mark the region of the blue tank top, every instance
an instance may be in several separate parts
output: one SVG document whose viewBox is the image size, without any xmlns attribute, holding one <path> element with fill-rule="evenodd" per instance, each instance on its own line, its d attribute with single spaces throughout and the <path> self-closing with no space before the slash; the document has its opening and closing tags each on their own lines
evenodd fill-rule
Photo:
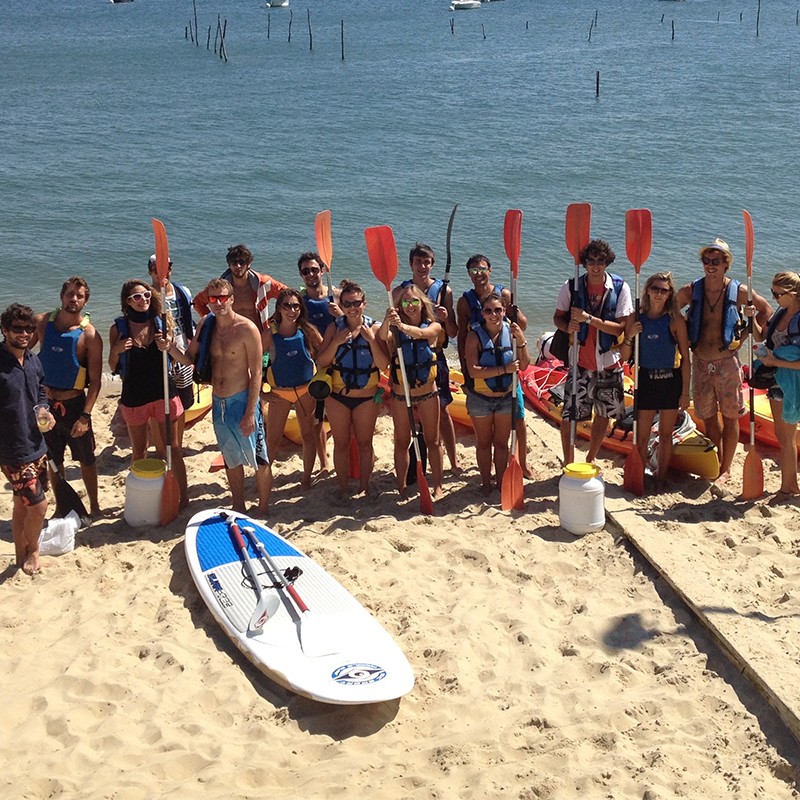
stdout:
<svg viewBox="0 0 800 800">
<path fill-rule="evenodd" d="M 652 319 L 645 315 L 641 315 L 642 332 L 640 336 L 640 366 L 646 369 L 657 369 L 662 370 L 673 369 L 675 361 L 676 342 L 670 330 L 671 317 L 666 313 L 656 319 Z"/>
<path fill-rule="evenodd" d="M 275 350 L 268 373 L 268 381 L 272 387 L 296 387 L 303 386 L 310 382 L 315 370 L 315 366 L 306 346 L 305 335 L 299 328 L 293 336 L 285 337 L 273 330 L 272 339 Z"/>
<path fill-rule="evenodd" d="M 309 321 L 324 335 L 327 328 L 334 319 L 333 315 L 329 312 L 329 301 L 327 297 L 316 299 L 312 299 L 303 293 L 303 301 L 306 306 L 306 310 Z"/>
</svg>

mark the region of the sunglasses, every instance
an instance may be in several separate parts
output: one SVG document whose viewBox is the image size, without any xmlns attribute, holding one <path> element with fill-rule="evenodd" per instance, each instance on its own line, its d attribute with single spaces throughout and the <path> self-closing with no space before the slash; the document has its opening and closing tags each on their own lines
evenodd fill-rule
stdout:
<svg viewBox="0 0 800 800">
<path fill-rule="evenodd" d="M 126 298 L 135 302 L 140 302 L 149 301 L 152 296 L 152 292 L 148 290 L 134 293 L 130 295 Z"/>
<path fill-rule="evenodd" d="M 299 273 L 303 276 L 317 275 L 321 273 L 321 269 L 314 267 L 307 268 L 302 268 Z"/>
<path fill-rule="evenodd" d="M 404 299 L 400 301 L 401 308 L 417 307 L 421 305 L 421 300 L 418 298 L 414 298 L 410 299 Z"/>
<path fill-rule="evenodd" d="M 301 307 L 299 303 L 282 303 L 281 308 L 291 311 L 299 311 Z"/>
<path fill-rule="evenodd" d="M 470 267 L 468 270 L 468 274 L 472 276 L 476 276 L 490 271 L 490 267 Z"/>
<path fill-rule="evenodd" d="M 365 300 L 361 299 L 362 300 L 351 300 L 353 301 L 342 300 L 341 303 L 342 306 L 347 309 L 352 308 L 357 308 L 362 306 L 365 304 Z"/>
<path fill-rule="evenodd" d="M 504 313 L 504 309 L 501 307 L 496 307 L 492 308 L 486 308 L 482 309 L 482 314 L 485 316 L 496 315 L 500 315 Z"/>
<path fill-rule="evenodd" d="M 27 334 L 32 335 L 36 329 L 34 325 L 16 325 L 12 324 L 9 329 L 12 333 L 17 334 Z"/>
<path fill-rule="evenodd" d="M 650 286 L 648 291 L 654 294 L 661 295 L 666 295 L 670 293 L 670 289 L 667 287 L 654 286 Z"/>
<path fill-rule="evenodd" d="M 607 264 L 606 259 L 602 258 L 587 257 L 585 260 L 585 266 L 596 265 L 603 265 Z"/>
<path fill-rule="evenodd" d="M 720 257 L 716 257 L 712 258 L 711 257 L 703 256 L 702 259 L 702 263 L 705 265 L 719 266 L 720 264 L 724 263 L 724 259 Z"/>
<path fill-rule="evenodd" d="M 771 293 L 774 299 L 777 300 L 786 295 L 790 293 L 788 292 L 777 292 L 774 290 L 772 290 Z"/>
<path fill-rule="evenodd" d="M 228 261 L 229 266 L 245 266 L 245 267 L 249 265 L 249 262 L 241 260 L 232 260 Z"/>
<path fill-rule="evenodd" d="M 209 303 L 216 303 L 223 304 L 232 297 L 230 296 L 232 295 L 227 294 L 223 295 L 208 295 L 207 298 Z"/>
</svg>

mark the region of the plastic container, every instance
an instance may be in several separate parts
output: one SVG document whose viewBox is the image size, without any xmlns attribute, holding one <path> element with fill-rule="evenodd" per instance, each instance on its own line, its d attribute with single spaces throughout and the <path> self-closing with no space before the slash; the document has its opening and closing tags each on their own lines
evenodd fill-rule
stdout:
<svg viewBox="0 0 800 800">
<path fill-rule="evenodd" d="M 559 518 L 561 526 L 574 535 L 580 536 L 603 529 L 605 524 L 604 493 L 604 483 L 597 466 L 586 463 L 573 463 L 565 466 L 559 482 Z"/>
<path fill-rule="evenodd" d="M 159 526 L 161 517 L 161 498 L 164 481 L 165 463 L 159 459 L 142 459 L 134 462 L 126 479 L 124 518 L 131 527 Z"/>
</svg>

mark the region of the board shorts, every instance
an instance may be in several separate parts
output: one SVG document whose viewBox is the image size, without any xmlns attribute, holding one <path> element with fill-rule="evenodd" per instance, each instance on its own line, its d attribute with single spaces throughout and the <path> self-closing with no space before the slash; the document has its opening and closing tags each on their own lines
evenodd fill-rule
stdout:
<svg viewBox="0 0 800 800">
<path fill-rule="evenodd" d="M 452 403 L 453 399 L 450 383 L 450 367 L 442 350 L 437 350 L 437 355 L 436 364 L 437 368 L 436 379 L 436 384 L 439 393 L 440 405 L 444 407 Z"/>
<path fill-rule="evenodd" d="M 512 415 L 514 408 L 514 398 L 512 392 L 499 396 L 494 397 L 479 394 L 470 389 L 465 387 L 466 399 L 466 407 L 468 416 L 477 418 L 491 416 L 495 414 L 508 415 Z"/>
<path fill-rule="evenodd" d="M 151 418 L 160 423 L 165 422 L 165 417 L 164 402 L 162 398 L 143 405 L 133 407 L 124 405 L 120 403 L 120 410 L 124 420 L 128 424 L 134 426 L 140 426 L 146 424 Z M 170 398 L 170 413 L 172 421 L 176 419 L 184 413 L 184 408 L 179 396 Z"/>
<path fill-rule="evenodd" d="M 513 409 L 513 420 L 524 420 L 525 416 L 525 409 L 524 398 L 521 381 L 517 380 L 517 385 L 516 394 L 514 398 Z"/>
<path fill-rule="evenodd" d="M 11 485 L 13 496 L 21 498 L 24 507 L 34 506 L 46 500 L 46 493 L 49 486 L 49 476 L 47 466 L 47 453 L 32 462 L 16 465 L 2 465 L 0 468 Z"/>
<path fill-rule="evenodd" d="M 680 368 L 666 369 L 652 369 L 640 368 L 638 378 L 637 403 L 639 410 L 675 410 L 679 408 L 681 394 L 683 386 L 682 372 Z"/>
<path fill-rule="evenodd" d="M 725 418 L 737 418 L 745 413 L 741 367 L 738 357 L 735 356 L 709 361 L 694 357 L 692 367 L 692 388 L 695 413 L 702 419 L 708 419 L 715 416 L 719 410 Z"/>
<path fill-rule="evenodd" d="M 60 468 L 64 462 L 66 446 L 69 445 L 72 459 L 85 466 L 93 466 L 96 462 L 95 451 L 95 440 L 90 419 L 89 427 L 84 435 L 77 437 L 72 437 L 71 431 L 75 422 L 80 418 L 84 408 L 85 400 L 85 395 L 79 395 L 73 398 L 51 401 L 50 411 L 55 420 L 55 425 L 51 430 L 43 433 L 48 450 L 48 457 Z"/>
<path fill-rule="evenodd" d="M 225 398 L 212 395 L 212 418 L 215 434 L 227 469 L 247 465 L 256 469 L 269 464 L 262 411 L 259 402 L 256 403 L 255 414 L 255 430 L 247 437 L 242 435 L 240 424 L 246 410 L 249 390 L 243 391 Z"/>
<path fill-rule="evenodd" d="M 625 414 L 623 370 L 619 368 L 604 370 L 589 370 L 579 365 L 577 369 L 576 394 L 577 421 L 589 420 L 594 415 L 610 419 L 621 419 Z M 570 377 L 566 379 L 562 419 L 569 420 L 572 403 L 572 381 Z"/>
</svg>

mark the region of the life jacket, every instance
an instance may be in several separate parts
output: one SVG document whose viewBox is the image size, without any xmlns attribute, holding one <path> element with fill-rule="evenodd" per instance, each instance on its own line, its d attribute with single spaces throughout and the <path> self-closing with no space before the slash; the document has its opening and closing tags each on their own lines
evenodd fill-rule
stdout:
<svg viewBox="0 0 800 800">
<path fill-rule="evenodd" d="M 187 342 L 193 338 L 195 327 L 192 315 L 192 300 L 191 295 L 186 287 L 176 283 L 172 283 L 174 290 L 174 295 L 179 317 L 178 321 L 183 332 L 187 340 Z"/>
<path fill-rule="evenodd" d="M 484 324 L 475 325 L 472 329 L 478 337 L 480 345 L 478 365 L 483 367 L 506 366 L 513 362 L 513 350 L 509 323 L 503 322 L 497 343 L 493 342 Z M 501 375 L 485 379 L 480 377 L 474 378 L 474 391 L 479 394 L 493 396 L 503 396 L 510 393 L 513 379 L 512 374 L 501 374 Z"/>
<path fill-rule="evenodd" d="M 738 309 L 738 293 L 740 282 L 735 279 L 731 279 L 725 292 L 721 322 L 723 349 L 737 350 L 741 346 L 744 323 Z M 692 349 L 696 348 L 701 333 L 705 302 L 705 289 L 704 284 L 705 278 L 700 278 L 692 282 L 692 297 L 687 316 L 687 322 L 689 342 Z"/>
<path fill-rule="evenodd" d="M 620 293 L 624 282 L 623 278 L 610 273 L 606 273 L 611 279 L 612 285 L 609 291 L 607 281 L 599 313 L 594 315 L 605 321 L 616 322 L 616 311 Z M 588 279 L 587 274 L 579 276 L 577 296 L 575 296 L 574 287 L 571 287 L 574 305 L 588 312 L 588 290 L 587 285 Z M 617 342 L 617 336 L 598 330 L 598 340 L 600 353 L 608 352 Z M 578 332 L 578 340 L 581 346 L 586 342 L 589 332 L 589 323 L 582 322 Z"/>
<path fill-rule="evenodd" d="M 212 313 L 208 313 L 199 329 L 198 338 L 198 348 L 194 363 L 194 382 L 200 384 L 207 384 L 212 382 L 211 341 L 216 322 L 216 316 Z"/>
<path fill-rule="evenodd" d="M 38 356 L 44 370 L 44 384 L 50 388 L 62 390 L 83 390 L 87 385 L 87 368 L 80 364 L 77 357 L 78 342 L 84 330 L 89 324 L 89 314 L 84 314 L 77 328 L 63 332 L 56 329 L 55 322 L 60 309 L 56 309 L 50 315 Z"/>
<path fill-rule="evenodd" d="M 336 352 L 332 366 L 332 390 L 339 392 L 348 392 L 355 389 L 371 388 L 378 385 L 379 377 L 379 371 L 375 366 L 370 345 L 360 333 L 349 342 L 339 346 Z M 336 319 L 337 330 L 344 330 L 347 325 L 347 318 L 343 316 Z M 375 323 L 369 316 L 363 315 L 364 324 L 371 326 Z"/>
<path fill-rule="evenodd" d="M 303 291 L 302 299 L 305 304 L 308 320 L 324 335 L 327 328 L 334 319 L 329 309 L 329 300 L 327 296 L 323 298 L 315 299 L 311 298 Z"/>
<path fill-rule="evenodd" d="M 767 331 L 765 340 L 767 347 L 771 350 L 775 350 L 773 339 L 778 324 L 785 314 L 787 310 L 780 307 L 770 319 L 767 325 Z M 787 331 L 790 340 L 786 344 L 800 346 L 800 311 L 790 319 Z"/>
<path fill-rule="evenodd" d="M 676 366 L 676 341 L 670 329 L 671 319 L 670 314 L 664 314 L 654 320 L 644 314 L 638 319 L 642 325 L 642 331 L 640 335 L 640 366 L 645 369 L 669 370 Z"/>
<path fill-rule="evenodd" d="M 396 329 L 395 337 L 402 351 L 409 388 L 417 388 L 425 385 L 436 379 L 437 371 L 436 360 L 434 351 L 427 339 L 415 339 Z M 396 352 L 392 357 L 391 370 L 391 379 L 394 384 L 403 385 L 398 356 Z M 419 326 L 424 329 L 429 326 L 429 322 L 424 322 Z"/>
<path fill-rule="evenodd" d="M 253 294 L 254 302 L 262 329 L 268 324 L 268 302 L 271 296 L 276 296 L 285 286 L 274 281 L 268 276 L 262 275 L 250 269 L 247 274 L 248 281 Z M 204 289 L 195 298 L 193 302 L 194 309 L 202 316 L 207 316 L 210 312 L 208 305 L 207 294 Z M 220 277 L 232 283 L 232 272 L 229 267 Z"/>
<path fill-rule="evenodd" d="M 482 311 L 482 304 L 481 302 L 483 298 L 479 297 L 473 288 L 461 294 L 468 302 L 470 313 L 469 326 L 473 328 L 482 323 L 483 318 Z M 499 284 L 495 284 L 493 289 L 488 293 L 494 293 L 502 297 L 505 287 Z"/>
<path fill-rule="evenodd" d="M 427 297 L 435 306 L 440 304 L 440 296 L 445 283 L 443 279 L 437 279 L 432 282 L 425 292 Z M 449 340 L 444 326 L 442 326 L 442 331 L 437 340 L 436 345 L 436 352 L 439 352 L 448 346 Z M 400 288 L 406 288 L 413 284 L 413 280 L 406 280 L 400 283 Z"/>
<path fill-rule="evenodd" d="M 274 355 L 270 358 L 271 363 L 267 371 L 267 381 L 272 388 L 295 387 L 304 386 L 310 382 L 315 372 L 315 364 L 308 351 L 304 332 L 299 327 L 294 335 L 287 337 L 282 336 L 278 331 L 278 326 L 273 322 L 271 326 L 273 345 L 275 349 Z"/>
<path fill-rule="evenodd" d="M 130 335 L 129 321 L 126 316 L 116 317 L 114 321 L 118 331 L 120 339 L 127 339 Z M 123 351 L 119 357 L 117 368 L 113 374 L 119 374 L 124 380 L 127 374 L 128 358 L 128 351 Z M 161 316 L 155 316 L 151 318 L 155 325 L 156 332 L 163 332 L 163 322 Z"/>
</svg>

